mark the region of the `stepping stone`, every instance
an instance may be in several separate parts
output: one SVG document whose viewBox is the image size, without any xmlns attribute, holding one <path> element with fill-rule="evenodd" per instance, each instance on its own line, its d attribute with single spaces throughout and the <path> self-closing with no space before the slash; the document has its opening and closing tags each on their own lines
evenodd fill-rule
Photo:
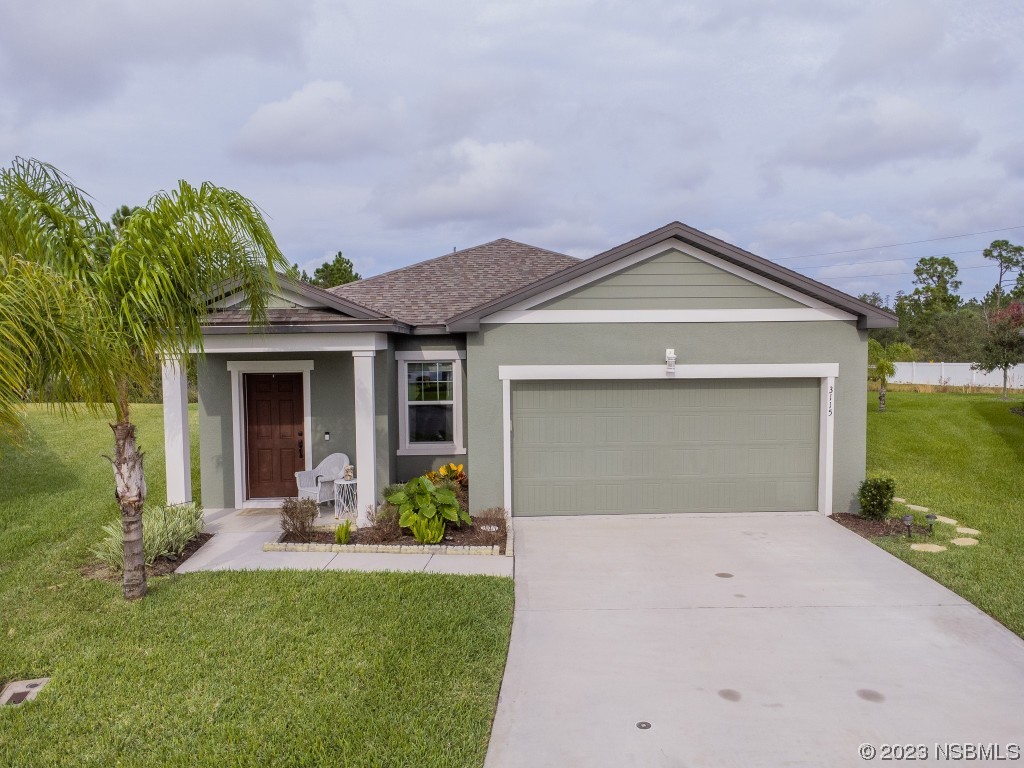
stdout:
<svg viewBox="0 0 1024 768">
<path fill-rule="evenodd" d="M 916 543 L 910 545 L 910 548 L 915 551 L 934 553 L 946 551 L 946 547 L 940 545 L 927 543 Z"/>
<path fill-rule="evenodd" d="M 974 536 L 980 534 L 979 530 L 967 527 L 957 527 L 956 532 L 970 536 Z"/>
<path fill-rule="evenodd" d="M 936 521 L 949 525 L 957 526 L 959 524 L 957 520 L 947 517 L 936 515 Z"/>
<path fill-rule="evenodd" d="M 913 511 L 920 512 L 929 512 L 929 508 L 922 506 L 911 504 L 904 504 L 907 508 Z"/>
<path fill-rule="evenodd" d="M 955 538 L 950 540 L 952 544 L 959 546 L 973 546 L 979 543 L 978 539 L 965 537 Z"/>
<path fill-rule="evenodd" d="M 904 504 L 906 503 L 906 499 L 898 497 L 893 497 L 893 501 L 897 503 Z"/>
</svg>

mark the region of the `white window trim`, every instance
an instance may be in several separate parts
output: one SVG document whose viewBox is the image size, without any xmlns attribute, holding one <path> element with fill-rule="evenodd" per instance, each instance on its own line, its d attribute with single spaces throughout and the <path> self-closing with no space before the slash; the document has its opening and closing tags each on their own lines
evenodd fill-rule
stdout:
<svg viewBox="0 0 1024 768">
<path fill-rule="evenodd" d="M 829 516 L 833 510 L 835 381 L 839 374 L 839 363 L 812 363 L 808 364 L 711 364 L 677 365 L 674 375 L 667 373 L 665 365 L 500 365 L 497 373 L 502 384 L 502 410 L 503 432 L 502 453 L 504 505 L 511 515 L 513 508 L 512 456 L 512 413 L 511 382 L 519 380 L 619 380 L 660 379 L 692 380 L 697 379 L 805 378 L 817 378 L 820 382 L 820 402 L 817 512 Z"/>
<path fill-rule="evenodd" d="M 234 508 L 277 506 L 283 501 L 278 498 L 249 499 L 246 492 L 247 482 L 244 373 L 301 373 L 303 385 L 303 434 L 306 471 L 312 469 L 312 440 L 310 372 L 314 367 L 313 360 L 269 360 L 229 361 L 226 366 L 231 376 L 232 419 L 234 471 Z"/>
<path fill-rule="evenodd" d="M 398 363 L 399 421 L 399 447 L 396 455 L 465 455 L 466 451 L 463 436 L 463 384 L 465 351 L 453 350 L 422 350 L 420 351 L 396 352 L 395 356 Z M 408 411 L 409 407 L 408 394 L 408 362 L 449 362 L 453 364 L 453 441 L 442 443 L 410 443 L 408 436 Z"/>
</svg>

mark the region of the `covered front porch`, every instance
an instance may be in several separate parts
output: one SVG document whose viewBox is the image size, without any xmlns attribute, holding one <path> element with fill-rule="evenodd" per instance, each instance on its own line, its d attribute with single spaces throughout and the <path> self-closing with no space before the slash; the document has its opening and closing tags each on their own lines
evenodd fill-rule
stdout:
<svg viewBox="0 0 1024 768">
<path fill-rule="evenodd" d="M 294 471 L 311 470 L 328 455 L 342 452 L 355 467 L 357 523 L 366 524 L 368 511 L 376 504 L 378 490 L 390 477 L 388 408 L 390 359 L 387 334 L 370 332 L 268 333 L 235 332 L 215 332 L 206 336 L 199 374 L 199 425 L 201 449 L 202 503 L 209 510 L 271 508 L 295 493 Z M 168 504 L 192 500 L 186 377 L 178 360 L 167 359 L 163 367 L 163 398 Z M 333 519 L 333 511 L 328 503 L 323 510 Z"/>
</svg>

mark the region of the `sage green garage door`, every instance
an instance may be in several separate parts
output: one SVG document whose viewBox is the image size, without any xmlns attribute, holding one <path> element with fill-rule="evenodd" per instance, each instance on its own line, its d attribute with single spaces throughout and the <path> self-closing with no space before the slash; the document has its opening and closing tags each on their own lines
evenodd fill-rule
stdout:
<svg viewBox="0 0 1024 768">
<path fill-rule="evenodd" d="M 819 382 L 816 378 L 759 380 L 633 381 L 565 381 L 517 382 L 513 387 L 513 511 L 516 516 L 739 511 L 804 511 L 817 509 Z"/>
</svg>

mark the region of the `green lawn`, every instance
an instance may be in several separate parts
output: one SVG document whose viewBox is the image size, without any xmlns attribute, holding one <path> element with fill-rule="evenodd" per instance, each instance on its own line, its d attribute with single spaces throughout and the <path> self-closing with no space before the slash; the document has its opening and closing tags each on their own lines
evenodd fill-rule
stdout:
<svg viewBox="0 0 1024 768">
<path fill-rule="evenodd" d="M 0 460 L 0 682 L 43 675 L 54 678 L 34 703 L 0 709 L 0 765 L 150 766 L 155 765 L 210 765 L 479 766 L 483 762 L 510 634 L 514 590 L 509 579 L 431 575 L 283 572 L 198 574 L 152 580 L 147 599 L 127 605 L 116 585 L 83 579 L 79 574 L 102 524 L 116 518 L 111 472 L 101 455 L 110 452 L 111 432 L 103 420 L 87 418 L 66 423 L 38 408 L 29 413 L 32 437 L 21 450 L 6 449 Z M 147 405 L 136 410 L 152 502 L 164 499 L 161 406 Z"/>
<path fill-rule="evenodd" d="M 896 479 L 896 495 L 959 521 L 961 525 L 981 530 L 978 546 L 966 548 L 950 546 L 947 552 L 935 554 L 911 552 L 905 540 L 879 540 L 879 544 L 971 601 L 1018 634 L 1024 635 L 1024 417 L 1011 413 L 1009 407 L 1021 407 L 1020 396 L 1004 402 L 996 395 L 889 392 L 886 413 L 877 412 L 877 393 L 868 392 L 868 473 L 887 474 Z M 949 527 L 938 526 L 937 544 L 955 535 Z"/>
</svg>

